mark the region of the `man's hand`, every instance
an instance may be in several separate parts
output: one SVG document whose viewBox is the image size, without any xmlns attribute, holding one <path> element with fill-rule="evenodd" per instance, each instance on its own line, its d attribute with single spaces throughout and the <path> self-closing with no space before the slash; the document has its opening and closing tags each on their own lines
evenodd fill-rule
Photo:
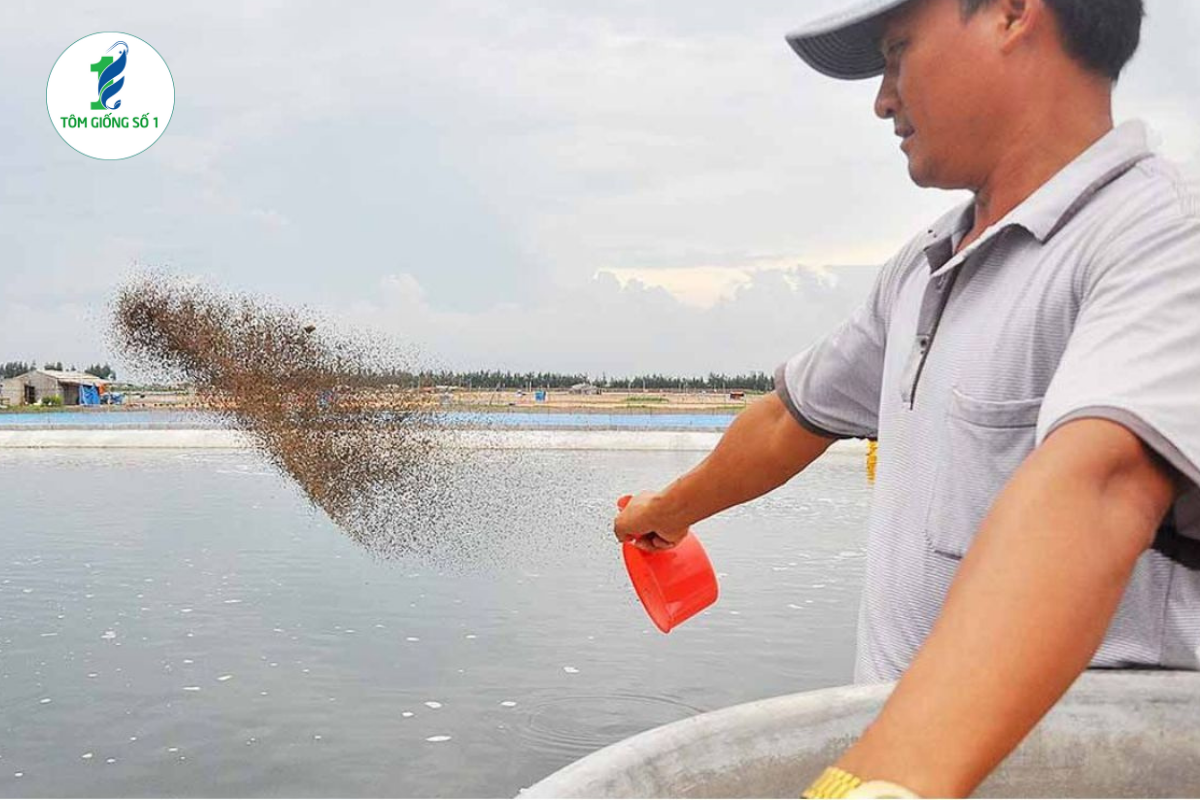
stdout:
<svg viewBox="0 0 1200 800">
<path fill-rule="evenodd" d="M 958 797 L 970 794 L 1025 737 L 1087 667 L 1102 642 L 1138 559 L 1151 544 L 1159 524 L 1184 485 L 1181 477 L 1126 428 L 1103 419 L 1082 419 L 1062 425 L 1024 462 L 997 499 L 961 565 L 935 627 L 874 723 L 836 765 L 864 780 L 881 779 L 899 782 L 923 796 Z"/>
<path fill-rule="evenodd" d="M 628 541 L 638 548 L 649 552 L 672 548 L 688 534 L 687 525 L 682 525 L 667 512 L 665 498 L 658 492 L 644 492 L 634 497 L 614 519 L 613 528 L 616 538 L 622 542 Z"/>
</svg>

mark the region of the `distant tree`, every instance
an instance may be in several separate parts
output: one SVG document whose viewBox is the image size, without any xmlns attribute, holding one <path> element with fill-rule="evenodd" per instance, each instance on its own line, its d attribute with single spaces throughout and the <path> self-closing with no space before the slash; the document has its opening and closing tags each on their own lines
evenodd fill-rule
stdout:
<svg viewBox="0 0 1200 800">
<path fill-rule="evenodd" d="M 104 365 L 95 364 L 89 366 L 84 370 L 85 374 L 89 374 L 105 380 L 116 380 L 116 374 L 106 362 Z"/>
<path fill-rule="evenodd" d="M 42 369 L 48 370 L 63 371 L 64 367 L 61 361 L 56 363 L 46 363 Z"/>
<path fill-rule="evenodd" d="M 24 362 L 15 361 L 3 363 L 0 367 L 0 377 L 7 378 L 12 378 L 26 373 L 35 369 L 35 362 L 26 363 Z"/>
<path fill-rule="evenodd" d="M 451 386 L 472 387 L 478 390 L 553 389 L 564 389 L 580 383 L 591 383 L 602 387 L 643 388 L 650 390 L 706 389 L 712 391 L 742 390 L 764 392 L 773 390 L 773 375 L 763 372 L 729 375 L 710 372 L 706 377 L 671 376 L 657 373 L 616 378 L 603 373 L 597 378 L 584 374 L 568 374 L 545 372 L 516 373 L 496 370 L 477 370 L 465 372 L 439 371 L 424 371 L 417 373 L 402 371 L 377 371 L 365 370 L 355 376 L 362 384 L 370 386 L 396 386 L 409 389 L 418 387 Z M 99 366 L 94 365 L 85 371 L 103 378 L 102 371 L 109 370 L 107 378 L 115 381 L 115 375 L 107 365 Z"/>
</svg>

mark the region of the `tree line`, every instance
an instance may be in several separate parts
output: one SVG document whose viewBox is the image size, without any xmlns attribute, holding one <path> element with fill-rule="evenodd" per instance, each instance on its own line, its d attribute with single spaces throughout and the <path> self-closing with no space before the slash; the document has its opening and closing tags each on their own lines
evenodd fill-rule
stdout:
<svg viewBox="0 0 1200 800">
<path fill-rule="evenodd" d="M 35 360 L 31 362 L 11 361 L 0 364 L 0 378 L 13 378 L 37 369 Z M 98 364 L 90 365 L 82 371 L 105 380 L 116 380 L 116 373 L 107 363 L 102 365 Z M 63 362 L 48 362 L 43 365 L 42 370 L 67 371 L 78 371 L 76 366 L 64 367 Z"/>
<path fill-rule="evenodd" d="M 594 376 L 582 373 L 572 374 L 545 372 L 518 373 L 509 371 L 479 370 L 470 372 L 430 371 L 418 373 L 404 373 L 376 376 L 374 382 L 395 384 L 407 387 L 452 386 L 476 390 L 493 389 L 566 389 L 579 384 L 588 384 L 603 389 L 618 390 L 646 390 L 723 391 L 734 390 L 757 391 L 772 391 L 774 386 L 773 376 L 764 372 L 737 374 L 710 373 L 706 376 L 672 376 L 659 373 L 616 377 L 606 375 Z"/>
<path fill-rule="evenodd" d="M 384 372 L 355 375 L 354 383 L 379 386 L 396 385 L 408 388 L 442 386 L 452 386 L 476 390 L 534 389 L 563 390 L 579 384 L 589 384 L 602 389 L 617 390 L 750 391 L 771 392 L 774 387 L 773 376 L 764 372 L 729 374 L 711 372 L 706 376 L 672 376 L 659 373 L 614 377 L 603 374 L 596 376 L 584 373 L 520 372 L 489 370 L 461 371 Z M 35 362 L 11 361 L 0 365 L 0 374 L 4 378 L 16 377 L 37 368 Z M 116 381 L 117 373 L 106 363 L 89 365 L 82 372 L 107 380 Z M 76 366 L 64 367 L 62 362 L 44 363 L 43 369 L 76 371 Z"/>
</svg>

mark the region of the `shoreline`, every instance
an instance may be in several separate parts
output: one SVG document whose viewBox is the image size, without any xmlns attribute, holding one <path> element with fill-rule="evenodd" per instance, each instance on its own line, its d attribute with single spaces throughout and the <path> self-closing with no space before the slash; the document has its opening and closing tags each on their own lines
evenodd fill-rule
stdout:
<svg viewBox="0 0 1200 800">
<path fill-rule="evenodd" d="M 672 415 L 735 416 L 745 409 L 744 405 L 719 405 L 697 406 L 682 404 L 600 404 L 596 403 L 562 404 L 532 404 L 528 403 L 507 405 L 495 404 L 456 403 L 430 406 L 432 413 L 551 414 L 623 415 Z M 61 414 L 79 413 L 97 416 L 137 413 L 157 414 L 222 413 L 219 409 L 202 406 L 173 405 L 153 406 L 71 406 L 47 408 L 31 407 L 0 407 L 0 426 L 5 416 L 21 416 L 32 415 L 52 417 Z"/>
<path fill-rule="evenodd" d="M 714 448 L 723 434 L 717 431 L 641 430 L 601 430 L 593 429 L 496 430 L 462 429 L 447 431 L 447 447 L 487 450 L 582 450 L 708 452 Z M 241 431 L 223 429 L 167 429 L 163 428 L 89 429 L 40 428 L 0 430 L 0 450 L 49 449 L 166 449 L 245 450 L 254 447 Z M 827 452 L 867 456 L 866 441 L 850 440 L 835 443 Z"/>
<path fill-rule="evenodd" d="M 607 390 L 601 394 L 574 394 L 565 389 L 548 391 L 540 402 L 530 391 L 511 389 L 499 391 L 460 390 L 451 393 L 423 392 L 422 397 L 433 411 L 476 413 L 614 414 L 694 414 L 735 415 L 765 393 L 753 391 L 731 390 L 741 393 L 736 399 L 730 392 L 662 390 L 637 391 Z M 65 412 L 77 412 L 95 415 L 135 412 L 200 412 L 217 410 L 192 394 L 184 392 L 130 392 L 125 404 L 110 406 L 66 406 L 49 408 L 22 406 L 0 406 L 0 421 L 7 415 L 34 414 L 51 416 Z"/>
</svg>

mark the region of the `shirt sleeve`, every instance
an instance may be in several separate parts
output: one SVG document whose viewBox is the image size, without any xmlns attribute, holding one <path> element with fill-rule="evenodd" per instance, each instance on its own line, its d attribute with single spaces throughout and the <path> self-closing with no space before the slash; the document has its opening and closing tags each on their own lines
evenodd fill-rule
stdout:
<svg viewBox="0 0 1200 800">
<path fill-rule="evenodd" d="M 1078 316 L 1065 351 L 1041 407 L 1037 429 L 1038 446 L 1059 426 L 1079 418 L 1105 418 L 1128 428 L 1192 482 L 1191 490 L 1181 505 L 1195 510 L 1196 490 L 1200 483 L 1200 224 L 1200 215 L 1176 213 L 1172 217 L 1126 230 L 1105 247 L 1095 269 L 1085 278 Z"/>
<path fill-rule="evenodd" d="M 840 439 L 877 437 L 880 399 L 887 325 L 884 305 L 885 277 L 890 268 L 885 267 L 880 273 L 868 298 L 832 333 L 778 367 L 775 374 L 775 390 L 799 424 L 817 435 Z"/>
</svg>

